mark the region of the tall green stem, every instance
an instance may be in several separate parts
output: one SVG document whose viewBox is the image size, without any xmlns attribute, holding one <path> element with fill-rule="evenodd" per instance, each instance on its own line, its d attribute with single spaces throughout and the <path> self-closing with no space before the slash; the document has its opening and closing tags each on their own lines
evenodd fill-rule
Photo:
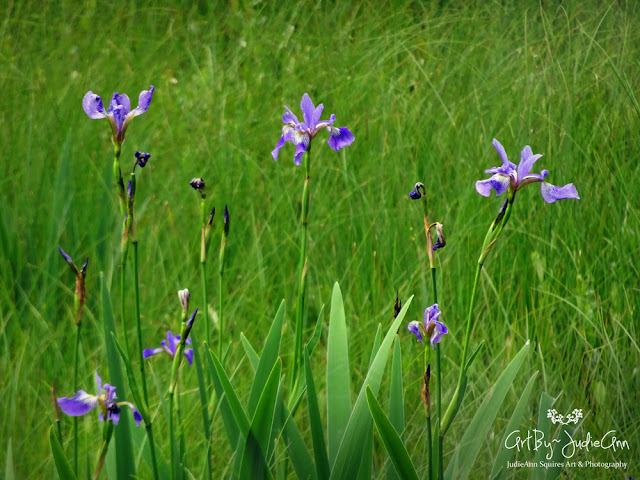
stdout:
<svg viewBox="0 0 640 480">
<path fill-rule="evenodd" d="M 433 464 L 433 443 L 431 419 L 431 404 L 429 391 L 430 371 L 430 354 L 429 343 L 425 344 L 424 353 L 423 384 L 422 399 L 426 410 L 427 420 L 428 459 L 428 463 L 429 467 L 428 472 L 428 479 L 432 480 Z"/>
<path fill-rule="evenodd" d="M 74 352 L 74 390 L 77 391 L 79 390 L 78 378 L 79 364 L 79 351 L 80 335 L 81 323 L 76 323 L 76 334 Z M 78 418 L 74 416 L 73 420 L 74 436 L 74 471 L 77 477 L 78 475 Z"/>
<path fill-rule="evenodd" d="M 304 305 L 306 286 L 307 262 L 307 256 L 306 252 L 307 246 L 308 215 L 310 199 L 310 172 L 311 150 L 310 145 L 306 154 L 302 157 L 305 164 L 305 178 L 303 186 L 302 200 L 301 219 L 300 253 L 299 262 L 299 280 L 296 310 L 295 337 L 294 360 L 294 365 L 292 377 L 292 389 L 296 383 L 299 370 L 302 359 L 302 336 Z"/>
<path fill-rule="evenodd" d="M 203 428 L 207 446 L 206 451 L 207 478 L 212 479 L 211 450 L 211 437 L 208 410 L 208 402 L 200 352 L 200 347 L 196 338 L 192 335 L 192 344 L 194 352 L 201 407 L 203 422 Z M 211 227 L 206 221 L 206 210 L 204 198 L 201 202 L 201 254 L 200 263 L 201 279 L 203 302 L 202 310 L 204 315 L 206 342 L 210 341 L 208 306 L 206 265 L 207 229 Z M 187 318 L 187 310 L 183 306 L 183 316 L 182 320 L 184 325 Z"/>
<path fill-rule="evenodd" d="M 171 475 L 171 479 L 175 480 L 176 476 L 175 459 L 175 451 L 176 447 L 175 443 L 174 420 L 173 416 L 174 404 L 174 392 L 170 390 L 169 395 L 169 428 L 170 450 L 170 461 L 171 465 L 170 469 Z"/>
<path fill-rule="evenodd" d="M 441 410 L 442 400 L 441 393 L 442 389 L 441 370 L 441 343 L 436 343 L 436 399 L 437 417 L 438 443 L 437 447 L 438 457 L 438 478 L 442 480 L 443 476 L 443 436 L 441 430 L 442 423 L 441 425 L 442 414 Z M 433 296 L 433 300 L 436 305 L 438 303 L 437 296 L 436 268 L 432 267 L 431 269 Z"/>
<path fill-rule="evenodd" d="M 223 298 L 223 283 L 225 264 L 225 253 L 228 237 L 230 226 L 230 220 L 227 206 L 225 204 L 224 221 L 224 227 L 221 239 L 221 243 L 219 257 L 219 280 L 218 285 L 219 315 L 219 330 L 218 353 L 220 360 L 223 361 L 222 353 L 224 330 L 224 318 L 223 309 L 224 305 Z"/>
<path fill-rule="evenodd" d="M 464 394 L 463 390 L 466 373 L 466 366 L 470 337 L 473 325 L 473 312 L 479 279 L 483 265 L 483 263 L 478 262 L 477 265 L 469 307 L 467 321 L 465 338 L 459 376 L 457 386 L 453 397 L 441 423 L 442 426 L 440 435 L 444 436 L 460 406 Z"/>
<path fill-rule="evenodd" d="M 134 286 L 135 308 L 136 324 L 138 343 L 138 359 L 140 363 L 140 367 L 144 401 L 148 409 L 149 404 L 144 360 L 142 355 L 143 349 L 143 345 L 141 329 L 139 290 L 138 252 L 138 244 L 137 239 L 132 241 L 133 249 L 133 264 Z M 146 426 L 152 460 L 152 466 L 154 475 L 154 479 L 158 480 L 159 476 L 155 449 L 155 445 L 153 441 L 152 425 L 150 421 Z"/>
</svg>

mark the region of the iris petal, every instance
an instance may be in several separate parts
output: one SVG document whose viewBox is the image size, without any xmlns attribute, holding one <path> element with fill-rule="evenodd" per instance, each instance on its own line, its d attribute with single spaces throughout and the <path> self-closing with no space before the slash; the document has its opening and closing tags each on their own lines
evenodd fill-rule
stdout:
<svg viewBox="0 0 640 480">
<path fill-rule="evenodd" d="M 98 403 L 98 397 L 90 394 L 82 390 L 79 390 L 73 398 L 63 397 L 57 399 L 58 404 L 63 412 L 67 415 L 72 416 L 80 416 L 85 414 L 95 408 Z"/>
<path fill-rule="evenodd" d="M 304 122 L 310 130 L 314 126 L 313 122 L 314 116 L 316 109 L 308 94 L 305 93 L 300 104 L 303 115 Z"/>
<path fill-rule="evenodd" d="M 333 127 L 329 127 L 330 135 L 328 139 L 328 144 L 333 150 L 337 151 L 344 147 L 351 145 L 355 139 L 354 135 L 345 127 L 341 127 L 337 128 Z"/>
<path fill-rule="evenodd" d="M 542 181 L 541 186 L 541 194 L 543 199 L 548 203 L 552 203 L 558 200 L 565 199 L 580 199 L 577 191 L 573 183 L 568 184 L 562 187 L 558 187 Z"/>
<path fill-rule="evenodd" d="M 488 179 L 475 182 L 475 188 L 477 193 L 485 197 L 489 197 L 493 188 L 496 192 L 497 197 L 507 191 L 510 185 L 510 177 L 503 174 L 497 173 Z"/>
<path fill-rule="evenodd" d="M 133 118 L 133 117 L 141 115 L 147 111 L 150 105 L 153 96 L 154 90 L 154 86 L 151 84 L 149 90 L 145 90 L 141 92 L 139 96 L 138 105 L 134 110 L 130 111 L 130 107 L 127 111 L 128 117 Z"/>
<path fill-rule="evenodd" d="M 94 91 L 90 91 L 85 94 L 83 101 L 83 109 L 88 116 L 92 119 L 101 119 L 107 116 L 103 103 L 100 96 L 92 92 Z"/>
<path fill-rule="evenodd" d="M 416 335 L 417 339 L 421 342 L 423 342 L 423 339 L 420 330 L 420 325 L 418 321 L 411 321 L 408 326 L 408 330 Z"/>
</svg>

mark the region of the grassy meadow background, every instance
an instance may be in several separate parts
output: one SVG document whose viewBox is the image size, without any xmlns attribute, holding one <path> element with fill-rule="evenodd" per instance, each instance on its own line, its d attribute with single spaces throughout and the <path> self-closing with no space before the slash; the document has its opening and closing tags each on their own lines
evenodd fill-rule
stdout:
<svg viewBox="0 0 640 480">
<path fill-rule="evenodd" d="M 126 92 L 135 104 L 139 92 L 153 84 L 156 88 L 149 112 L 131 122 L 122 154 L 123 171 L 133 166 L 135 150 L 152 152 L 150 164 L 138 173 L 136 218 L 141 260 L 141 306 L 147 347 L 155 346 L 179 321 L 178 289 L 190 288 L 192 309 L 201 305 L 199 262 L 199 198 L 188 185 L 193 176 L 206 179 L 209 201 L 218 211 L 208 265 L 211 321 L 217 320 L 217 256 L 225 202 L 232 216 L 224 284 L 226 341 L 230 346 L 228 368 L 243 396 L 248 394 L 251 371 L 239 338 L 242 331 L 258 351 L 282 298 L 286 298 L 288 323 L 282 352 L 292 349 L 303 169 L 292 164 L 293 148 L 288 143 L 276 164 L 269 155 L 279 138 L 284 103 L 297 113 L 303 92 L 356 135 L 355 144 L 336 153 L 326 146 L 324 131 L 315 139 L 311 167 L 307 339 L 323 304 L 328 306 L 334 281 L 339 281 L 345 298 L 354 389 L 362 384 L 378 323 L 390 325 L 396 291 L 402 300 L 416 294 L 408 319 L 418 319 L 431 301 L 420 203 L 408 200 L 415 181 L 423 181 L 429 193 L 430 218 L 444 223 L 448 247 L 438 252 L 439 304 L 451 333 L 443 338 L 444 399 L 453 394 L 475 264 L 486 231 L 503 199 L 480 197 L 473 188 L 485 169 L 501 164 L 491 142 L 496 137 L 516 163 L 525 144 L 543 155 L 535 170 L 548 169 L 551 184 L 575 183 L 582 200 L 545 204 L 535 184 L 518 193 L 511 221 L 487 261 L 480 284 L 472 344 L 486 343 L 472 369 L 468 394 L 444 444 L 446 462 L 490 386 L 528 338 L 533 347 L 476 462 L 477 472 L 489 472 L 513 407 L 530 376 L 540 371 L 523 429 L 535 429 L 540 394 L 561 395 L 554 407 L 562 414 L 581 407 L 586 415 L 582 431 L 598 438 L 613 429 L 631 445 L 629 452 L 593 451 L 573 460 L 633 461 L 626 474 L 640 476 L 639 219 L 640 191 L 640 5 L 633 1 L 455 2 L 186 2 L 165 7 L 149 1 L 8 1 L 0 6 L 0 128 L 1 161 L 0 228 L 0 477 L 56 478 L 47 434 L 53 419 L 50 382 L 61 396 L 72 395 L 73 277 L 56 248 L 60 244 L 77 263 L 89 256 L 82 347 L 81 385 L 94 392 L 93 369 L 107 376 L 99 297 L 99 272 L 103 271 L 117 300 L 120 222 L 113 180 L 110 132 L 106 121 L 91 121 L 81 109 L 82 96 L 91 89 L 108 102 L 113 92 Z M 426 438 L 420 397 L 422 349 L 402 326 L 408 449 L 416 465 L 426 465 Z M 195 370 L 184 368 L 182 398 L 189 443 L 188 467 L 198 479 L 205 465 Z M 150 397 L 161 455 L 168 456 L 165 418 L 158 403 L 168 387 L 169 360 L 153 357 Z M 95 463 L 101 431 L 96 412 L 80 420 L 82 458 Z M 214 469 L 219 478 L 229 474 L 229 449 L 219 414 L 213 425 Z M 312 360 L 322 390 L 326 360 L 326 331 Z M 573 470 L 586 478 L 625 478 L 622 471 Z M 375 476 L 384 475 L 386 454 L 376 435 Z M 305 402 L 298 413 L 300 427 L 308 434 Z M 63 418 L 63 434 L 70 443 L 71 420 Z M 142 461 L 139 474 L 146 479 L 151 473 Z M 202 339 L 204 317 L 194 326 Z M 378 398 L 386 405 L 385 383 Z"/>
</svg>

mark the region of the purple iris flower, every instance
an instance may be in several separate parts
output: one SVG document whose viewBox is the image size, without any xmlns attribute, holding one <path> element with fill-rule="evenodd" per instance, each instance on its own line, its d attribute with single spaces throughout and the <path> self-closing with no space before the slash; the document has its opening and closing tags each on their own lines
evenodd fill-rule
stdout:
<svg viewBox="0 0 640 480">
<path fill-rule="evenodd" d="M 110 123 L 116 143 L 121 144 L 124 140 L 127 127 L 130 121 L 135 117 L 145 113 L 148 109 L 152 99 L 154 87 L 151 85 L 149 90 L 145 90 L 140 93 L 137 107 L 132 110 L 129 97 L 125 94 L 114 93 L 106 112 L 101 97 L 90 91 L 86 93 L 83 99 L 83 109 L 88 116 L 93 119 L 98 119 L 107 118 Z"/>
<path fill-rule="evenodd" d="M 97 385 L 98 395 L 92 395 L 80 389 L 73 398 L 63 397 L 57 399 L 57 402 L 63 412 L 70 416 L 79 416 L 84 415 L 92 410 L 98 405 L 101 410 L 99 420 L 104 422 L 104 415 L 107 415 L 107 421 L 111 420 L 115 426 L 119 421 L 121 406 L 126 405 L 131 408 L 137 427 L 143 419 L 141 415 L 135 407 L 129 402 L 115 402 L 116 395 L 115 393 L 116 387 L 108 384 L 109 383 L 102 384 L 102 380 L 96 370 L 95 374 Z"/>
<path fill-rule="evenodd" d="M 410 322 L 408 326 L 408 330 L 416 335 L 417 339 L 421 342 L 423 342 L 423 333 L 426 337 L 430 337 L 431 346 L 435 349 L 435 344 L 441 342 L 442 335 L 449 333 L 446 325 L 438 320 L 441 314 L 439 310 L 438 304 L 434 304 L 426 309 L 424 313 L 424 318 L 422 323 L 415 321 Z"/>
<path fill-rule="evenodd" d="M 145 349 L 143 352 L 143 360 L 159 353 L 166 352 L 173 359 L 175 355 L 177 348 L 181 338 L 180 334 L 174 336 L 171 331 L 167 331 L 167 339 L 161 342 L 162 347 L 159 347 L 151 349 Z M 187 359 L 190 365 L 192 365 L 193 355 L 193 348 L 188 348 L 184 350 L 184 355 Z M 185 344 L 187 345 L 191 345 L 191 339 L 187 337 Z"/>
<path fill-rule="evenodd" d="M 530 146 L 525 146 L 521 153 L 521 160 L 518 166 L 509 161 L 502 145 L 494 138 L 493 144 L 501 158 L 503 165 L 485 170 L 485 173 L 493 175 L 488 179 L 476 182 L 475 187 L 477 192 L 484 197 L 489 197 L 493 188 L 496 192 L 496 197 L 511 189 L 514 194 L 528 183 L 541 182 L 541 196 L 548 204 L 563 199 L 580 199 L 576 189 L 572 183 L 566 185 L 562 187 L 557 187 L 543 181 L 548 174 L 548 170 L 542 170 L 540 174 L 531 173 L 532 166 L 543 155 L 539 154 L 534 155 Z"/>
<path fill-rule="evenodd" d="M 311 141 L 321 129 L 326 128 L 329 132 L 328 144 L 333 150 L 337 151 L 346 146 L 349 146 L 355 139 L 354 135 L 345 127 L 333 127 L 336 116 L 332 113 L 329 120 L 320 120 L 323 110 L 323 103 L 315 107 L 308 94 L 304 93 L 301 103 L 304 121 L 300 122 L 296 116 L 288 107 L 284 107 L 286 111 L 282 116 L 282 120 L 285 125 L 282 129 L 282 135 L 277 145 L 271 153 L 275 161 L 277 161 L 279 151 L 287 141 L 297 146 L 294 155 L 294 163 L 300 166 L 302 156 L 307 150 Z"/>
</svg>

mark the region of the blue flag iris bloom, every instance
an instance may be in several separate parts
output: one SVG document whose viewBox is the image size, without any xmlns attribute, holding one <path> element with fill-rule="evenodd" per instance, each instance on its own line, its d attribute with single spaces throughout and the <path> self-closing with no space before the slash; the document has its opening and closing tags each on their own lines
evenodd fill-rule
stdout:
<svg viewBox="0 0 640 480">
<path fill-rule="evenodd" d="M 311 141 L 319 131 L 326 128 L 329 133 L 328 144 L 333 150 L 337 151 L 346 146 L 351 145 L 355 139 L 354 135 L 345 127 L 333 127 L 336 118 L 335 114 L 331 114 L 329 120 L 320 120 L 323 110 L 323 103 L 315 107 L 308 94 L 304 93 L 301 103 L 301 109 L 303 113 L 303 122 L 300 122 L 296 116 L 288 107 L 284 106 L 286 112 L 282 115 L 282 120 L 284 124 L 281 137 L 277 145 L 271 153 L 274 160 L 277 161 L 279 152 L 286 142 L 290 142 L 297 147 L 294 154 L 294 163 L 300 166 L 302 157 L 309 147 Z"/>
<path fill-rule="evenodd" d="M 137 107 L 132 110 L 129 97 L 125 94 L 114 93 L 106 112 L 101 97 L 92 91 L 87 92 L 83 99 L 83 109 L 88 116 L 93 119 L 100 119 L 107 118 L 112 128 L 114 142 L 120 144 L 124 141 L 126 130 L 131 120 L 135 117 L 141 115 L 147 111 L 151 102 L 154 90 L 154 88 L 151 84 L 149 90 L 145 90 L 140 93 Z"/>
<path fill-rule="evenodd" d="M 134 406 L 129 402 L 115 402 L 117 397 L 115 393 L 116 387 L 106 383 L 102 385 L 102 380 L 96 370 L 95 375 L 97 385 L 98 395 L 93 395 L 88 393 L 83 390 L 78 390 L 75 396 L 71 398 L 65 397 L 58 398 L 57 402 L 63 412 L 70 416 L 79 416 L 87 414 L 97 406 L 102 410 L 99 416 L 99 421 L 112 421 L 114 425 L 118 424 L 122 405 L 126 405 L 132 410 L 137 427 L 142 420 L 142 416 Z"/>
</svg>

